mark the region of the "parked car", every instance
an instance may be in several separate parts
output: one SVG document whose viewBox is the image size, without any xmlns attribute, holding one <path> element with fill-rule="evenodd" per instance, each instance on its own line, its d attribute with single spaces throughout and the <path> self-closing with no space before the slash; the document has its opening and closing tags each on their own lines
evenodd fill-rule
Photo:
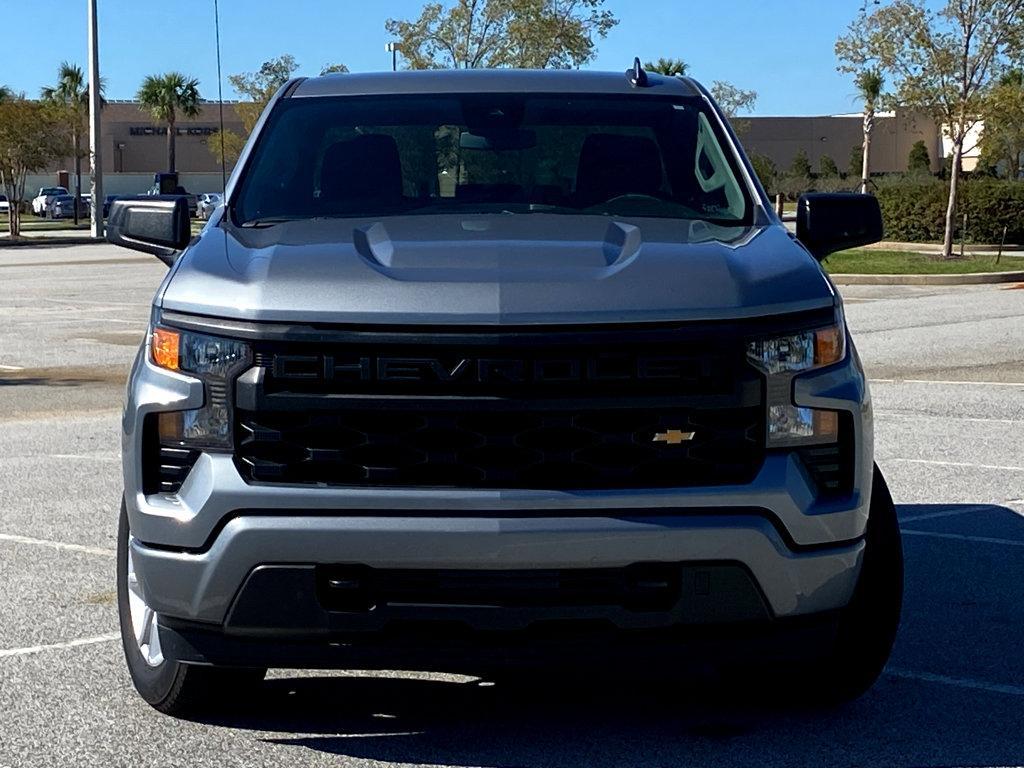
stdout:
<svg viewBox="0 0 1024 769">
<path fill-rule="evenodd" d="M 855 194 L 811 194 L 800 198 L 794 239 L 775 213 L 722 110 L 698 81 L 643 72 L 638 60 L 628 72 L 457 70 L 297 79 L 278 91 L 241 160 L 219 224 L 192 238 L 183 199 L 138 197 L 114 201 L 107 231 L 110 242 L 155 254 L 173 268 L 155 296 L 151 324 L 129 376 L 122 426 L 123 490 L 116 563 L 122 644 L 135 689 L 164 713 L 241 701 L 269 667 L 397 668 L 507 675 L 522 663 L 664 675 L 685 663 L 761 665 L 777 673 L 787 691 L 834 701 L 856 697 L 872 685 L 885 666 L 900 619 L 903 553 L 893 501 L 873 458 L 872 411 L 866 376 L 844 319 L 843 302 L 819 262 L 830 253 L 881 239 L 881 214 L 875 197 Z"/>
<path fill-rule="evenodd" d="M 110 206 L 113 201 L 118 199 L 118 195 L 106 195 L 103 202 L 102 211 L 103 218 L 105 219 L 109 218 L 109 214 Z"/>
<path fill-rule="evenodd" d="M 6 195 L 0 194 L 0 212 L 9 213 L 10 205 L 8 199 Z"/>
<path fill-rule="evenodd" d="M 43 217 L 51 219 L 58 219 L 73 218 L 75 214 L 74 207 L 74 196 L 70 194 L 52 196 L 50 202 L 44 212 Z M 80 217 L 87 219 L 90 215 L 89 198 L 80 198 L 78 212 Z"/>
<path fill-rule="evenodd" d="M 198 196 L 197 207 L 197 217 L 204 220 L 209 218 L 209 215 L 222 203 L 222 195 L 219 193 L 203 193 Z"/>
<path fill-rule="evenodd" d="M 179 186 L 175 188 L 174 195 L 180 195 L 186 199 L 189 216 L 193 218 L 197 215 L 198 199 L 196 195 L 187 191 L 184 187 Z M 161 194 L 159 185 L 155 184 L 148 190 L 147 195 L 152 196 L 156 196 Z"/>
<path fill-rule="evenodd" d="M 32 213 L 37 216 L 45 216 L 52 200 L 57 196 L 70 194 L 64 186 L 53 186 L 51 187 L 41 187 L 37 196 L 31 201 Z"/>
</svg>

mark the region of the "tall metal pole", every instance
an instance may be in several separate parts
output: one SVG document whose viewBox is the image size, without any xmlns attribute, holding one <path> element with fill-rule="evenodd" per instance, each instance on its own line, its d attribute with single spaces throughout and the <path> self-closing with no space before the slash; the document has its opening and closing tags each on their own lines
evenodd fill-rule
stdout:
<svg viewBox="0 0 1024 769">
<path fill-rule="evenodd" d="M 97 11 L 97 0 L 88 0 L 88 48 L 89 70 L 90 144 L 91 226 L 92 237 L 104 237 L 103 212 L 102 161 L 101 153 L 100 86 Z"/>
</svg>

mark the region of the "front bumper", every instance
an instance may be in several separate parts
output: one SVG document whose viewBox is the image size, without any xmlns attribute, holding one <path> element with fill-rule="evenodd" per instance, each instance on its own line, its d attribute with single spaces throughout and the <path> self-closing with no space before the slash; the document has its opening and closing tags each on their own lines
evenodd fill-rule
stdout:
<svg viewBox="0 0 1024 769">
<path fill-rule="evenodd" d="M 473 627 L 517 631 L 550 616 L 550 612 L 432 607 L 357 613 L 324 612 L 317 602 L 312 575 L 318 565 L 357 564 L 376 569 L 452 569 L 475 570 L 585 569 L 624 567 L 638 563 L 734 565 L 751 578 L 766 618 L 778 619 L 820 614 L 846 606 L 856 585 L 868 512 L 872 460 L 870 403 L 863 373 L 853 353 L 841 364 L 794 380 L 795 403 L 851 412 L 857 449 L 853 493 L 838 499 L 818 501 L 810 478 L 793 451 L 770 452 L 753 483 L 737 486 L 585 491 L 488 490 L 399 488 L 352 488 L 246 484 L 228 454 L 202 453 L 177 494 L 143 494 L 141 477 L 142 421 L 151 412 L 199 407 L 204 399 L 201 381 L 155 368 L 140 354 L 131 374 L 123 423 L 125 497 L 135 566 L 148 603 L 169 621 L 185 621 L 239 635 L 295 638 L 387 629 L 389 622 L 455 617 Z M 704 621 L 753 619 L 751 611 L 703 616 L 689 600 L 668 611 L 647 613 L 608 609 L 596 614 L 620 628 L 649 628 Z M 277 590 L 262 616 L 240 615 L 238 607 Z M 264 581 L 270 568 L 287 567 L 275 583 L 252 583 L 256 574 Z M 304 609 L 289 616 L 276 610 L 287 603 Z"/>
</svg>

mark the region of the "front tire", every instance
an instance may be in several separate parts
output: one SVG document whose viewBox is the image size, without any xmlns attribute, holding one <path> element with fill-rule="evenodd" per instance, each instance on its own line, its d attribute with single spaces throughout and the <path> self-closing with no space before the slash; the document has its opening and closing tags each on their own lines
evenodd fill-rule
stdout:
<svg viewBox="0 0 1024 769">
<path fill-rule="evenodd" d="M 265 677 L 266 669 L 232 668 L 190 665 L 166 659 L 162 653 L 155 613 L 145 604 L 135 574 L 129 550 L 129 529 L 125 504 L 122 499 L 117 544 L 117 591 L 121 636 L 126 662 L 134 685 L 139 694 L 158 711 L 178 717 L 192 716 L 224 702 L 229 696 L 239 703 L 247 701 L 245 690 L 255 687 Z"/>
<path fill-rule="evenodd" d="M 850 604 L 840 612 L 835 640 L 825 659 L 803 671 L 799 681 L 803 690 L 818 701 L 836 704 L 856 699 L 870 689 L 884 669 L 890 655 L 900 622 L 903 592 L 904 566 L 901 538 L 894 504 L 884 478 L 876 465 L 874 469 L 871 500 L 861 572 Z"/>
</svg>

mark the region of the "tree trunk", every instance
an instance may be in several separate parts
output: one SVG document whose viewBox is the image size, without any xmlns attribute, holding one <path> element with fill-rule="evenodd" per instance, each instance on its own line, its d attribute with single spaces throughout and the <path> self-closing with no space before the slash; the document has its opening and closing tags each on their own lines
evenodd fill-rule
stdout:
<svg viewBox="0 0 1024 769">
<path fill-rule="evenodd" d="M 959 179 L 961 167 L 964 136 L 954 137 L 954 149 L 952 167 L 950 173 L 950 188 L 945 223 L 945 228 L 942 258 L 949 259 L 953 257 L 953 234 L 954 230 Z"/>
<path fill-rule="evenodd" d="M 173 173 L 176 169 L 175 165 L 176 161 L 175 153 L 176 149 L 176 130 L 173 118 L 168 121 L 168 171 Z"/>
<path fill-rule="evenodd" d="M 861 193 L 866 194 L 868 189 L 870 170 L 870 157 L 871 135 L 873 129 L 874 109 L 869 107 L 865 112 L 863 127 L 864 137 L 862 157 L 862 174 Z"/>
<path fill-rule="evenodd" d="M 73 130 L 73 143 L 75 158 L 75 174 L 76 180 L 74 204 L 74 223 L 77 227 L 79 223 L 79 211 L 81 187 L 81 163 L 80 140 L 80 133 L 77 127 Z"/>
</svg>

